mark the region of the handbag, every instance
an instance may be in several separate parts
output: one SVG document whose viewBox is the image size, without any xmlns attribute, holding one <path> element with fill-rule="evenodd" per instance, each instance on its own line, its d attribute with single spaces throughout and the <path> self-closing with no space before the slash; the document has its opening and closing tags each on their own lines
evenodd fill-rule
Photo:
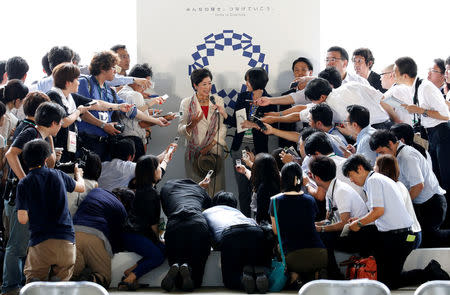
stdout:
<svg viewBox="0 0 450 295">
<path fill-rule="evenodd" d="M 272 198 L 273 202 L 274 214 L 276 226 L 279 245 L 282 262 L 278 261 L 276 258 L 272 260 L 271 271 L 269 277 L 269 292 L 277 292 L 281 291 L 284 287 L 287 281 L 288 277 L 286 271 L 287 268 L 280 235 L 280 230 L 278 222 L 276 204 L 275 198 Z"/>
<path fill-rule="evenodd" d="M 345 274 L 346 279 L 362 279 L 377 280 L 377 265 L 374 257 L 370 256 L 366 258 L 363 258 L 355 256 L 351 256 L 349 259 L 340 263 L 340 266 L 343 266 L 347 265 L 346 276 Z"/>
</svg>

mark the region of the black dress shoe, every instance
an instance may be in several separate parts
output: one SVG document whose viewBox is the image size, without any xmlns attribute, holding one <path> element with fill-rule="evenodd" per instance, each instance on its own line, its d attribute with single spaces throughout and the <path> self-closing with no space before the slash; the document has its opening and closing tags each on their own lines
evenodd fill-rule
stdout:
<svg viewBox="0 0 450 295">
<path fill-rule="evenodd" d="M 246 293 L 251 294 L 255 292 L 256 288 L 256 283 L 254 277 L 254 270 L 253 266 L 247 265 L 243 267 L 243 275 L 242 273 L 241 283 Z"/>
<path fill-rule="evenodd" d="M 161 283 L 161 288 L 168 292 L 172 291 L 174 287 L 176 278 L 179 273 L 179 270 L 180 268 L 178 264 L 172 264 L 174 265 L 170 266 L 169 270 L 164 278 Z"/>
<path fill-rule="evenodd" d="M 179 270 L 182 280 L 181 290 L 186 291 L 190 292 L 193 291 L 194 287 L 194 283 L 191 277 L 191 273 L 190 268 L 188 265 L 189 264 L 184 263 L 184 264 L 180 266 L 180 270 Z"/>
<path fill-rule="evenodd" d="M 450 277 L 447 272 L 442 269 L 440 263 L 433 259 L 429 263 L 425 268 L 424 270 L 428 272 L 430 277 L 429 276 L 429 280 L 450 280 Z"/>
<path fill-rule="evenodd" d="M 256 279 L 255 278 L 256 284 L 256 289 L 260 292 L 258 293 L 264 294 L 268 291 L 269 287 L 269 281 L 267 276 L 265 272 L 265 268 L 261 266 L 254 266 L 254 271 Z"/>
</svg>

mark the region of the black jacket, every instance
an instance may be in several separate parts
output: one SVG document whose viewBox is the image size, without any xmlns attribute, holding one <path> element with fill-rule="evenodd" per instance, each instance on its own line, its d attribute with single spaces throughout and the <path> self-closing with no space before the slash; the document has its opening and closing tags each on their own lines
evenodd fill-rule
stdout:
<svg viewBox="0 0 450 295">
<path fill-rule="evenodd" d="M 251 92 L 241 92 L 238 96 L 235 106 L 233 116 L 228 116 L 228 118 L 224 120 L 224 123 L 232 127 L 236 127 L 236 111 L 244 108 L 246 109 L 247 119 L 251 121 L 250 115 L 250 111 L 251 107 L 250 102 L 245 100 L 252 100 Z M 262 152 L 268 152 L 268 136 L 261 132 L 255 129 L 252 129 L 253 138 L 255 150 L 255 154 Z M 235 151 L 239 150 L 242 143 L 245 131 L 238 134 L 236 130 L 231 146 L 231 150 Z M 274 105 L 269 105 L 267 106 L 260 106 L 253 112 L 257 116 L 262 117 L 264 113 L 277 111 L 277 107 Z M 264 89 L 263 96 L 270 96 Z"/>
</svg>

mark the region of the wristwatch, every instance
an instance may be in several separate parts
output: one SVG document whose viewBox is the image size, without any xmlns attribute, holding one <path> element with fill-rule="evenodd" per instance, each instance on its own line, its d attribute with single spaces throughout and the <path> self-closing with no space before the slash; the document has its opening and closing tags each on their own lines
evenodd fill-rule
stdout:
<svg viewBox="0 0 450 295">
<path fill-rule="evenodd" d="M 428 112 L 427 114 L 428 110 L 424 110 L 424 113 L 423 111 L 422 116 L 427 117 L 428 117 Z"/>
<path fill-rule="evenodd" d="M 324 227 L 325 226 L 321 226 L 321 232 L 325 232 Z"/>
<path fill-rule="evenodd" d="M 360 228 L 364 226 L 364 223 L 363 225 L 359 219 L 357 222 L 357 224 Z"/>
<path fill-rule="evenodd" d="M 100 127 L 101 129 L 105 129 L 104 128 L 106 124 L 107 123 L 102 122 L 101 126 Z"/>
</svg>

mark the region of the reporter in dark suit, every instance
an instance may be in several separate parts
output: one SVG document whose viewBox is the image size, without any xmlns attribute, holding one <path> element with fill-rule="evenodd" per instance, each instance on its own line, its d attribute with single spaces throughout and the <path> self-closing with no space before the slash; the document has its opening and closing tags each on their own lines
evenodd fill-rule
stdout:
<svg viewBox="0 0 450 295">
<path fill-rule="evenodd" d="M 359 75 L 367 80 L 371 86 L 380 91 L 384 93 L 387 89 L 382 88 L 379 74 L 371 70 L 374 63 L 374 58 L 372 52 L 367 48 L 359 48 L 354 51 L 352 61 L 354 65 L 355 72 Z"/>
<path fill-rule="evenodd" d="M 236 127 L 236 111 L 244 108 L 247 116 L 247 120 L 243 122 L 241 127 L 251 128 L 247 131 L 239 133 L 236 131 L 232 142 L 231 153 L 233 160 L 241 159 L 242 151 L 247 147 L 256 154 L 263 152 L 268 153 L 268 136 L 261 132 L 257 124 L 251 121 L 252 114 L 261 118 L 264 113 L 276 111 L 276 106 L 271 105 L 267 106 L 256 106 L 253 102 L 263 96 L 269 96 L 265 89 L 269 79 L 266 71 L 260 67 L 249 69 L 244 76 L 248 90 L 239 94 L 235 106 L 233 116 L 228 116 L 223 122 L 232 127 Z M 251 186 L 249 180 L 243 175 L 235 171 L 236 180 L 238 185 L 240 209 L 245 216 L 250 217 Z"/>
</svg>

